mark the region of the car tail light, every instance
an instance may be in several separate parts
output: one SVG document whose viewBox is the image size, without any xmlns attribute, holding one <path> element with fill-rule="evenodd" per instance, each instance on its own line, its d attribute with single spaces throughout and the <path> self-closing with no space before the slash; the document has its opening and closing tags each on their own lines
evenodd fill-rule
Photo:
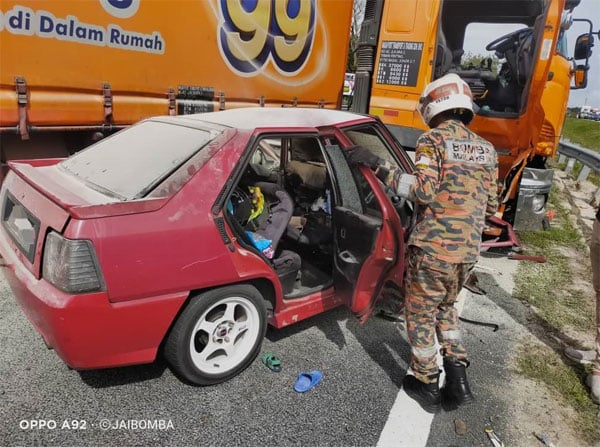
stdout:
<svg viewBox="0 0 600 447">
<path fill-rule="evenodd" d="M 83 293 L 103 290 L 104 284 L 92 243 L 88 240 L 75 240 L 67 239 L 52 231 L 46 237 L 43 262 L 43 277 L 57 288 L 68 293 Z"/>
</svg>

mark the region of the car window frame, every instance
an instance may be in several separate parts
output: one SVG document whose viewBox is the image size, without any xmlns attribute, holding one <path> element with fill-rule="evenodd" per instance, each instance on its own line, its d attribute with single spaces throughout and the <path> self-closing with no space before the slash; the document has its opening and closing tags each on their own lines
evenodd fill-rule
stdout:
<svg viewBox="0 0 600 447">
<path fill-rule="evenodd" d="M 401 169 L 406 173 L 412 173 L 414 168 L 414 164 L 406 152 L 399 143 L 396 142 L 381 122 L 377 120 L 378 121 L 357 124 L 341 127 L 340 130 L 349 143 L 353 145 L 358 144 L 350 136 L 348 132 L 368 127 L 373 129 L 375 133 L 382 145 L 386 149 L 387 161 L 392 162 L 394 166 Z M 368 213 L 375 217 L 381 217 L 382 213 L 378 200 L 373 201 L 373 197 L 374 193 L 366 180 L 357 167 L 351 167 L 351 171 L 360 197 L 363 210 L 363 213 Z M 372 208 L 371 203 L 377 205 Z M 383 185 L 384 191 L 387 185 Z M 375 154 L 380 156 L 381 154 Z"/>
</svg>

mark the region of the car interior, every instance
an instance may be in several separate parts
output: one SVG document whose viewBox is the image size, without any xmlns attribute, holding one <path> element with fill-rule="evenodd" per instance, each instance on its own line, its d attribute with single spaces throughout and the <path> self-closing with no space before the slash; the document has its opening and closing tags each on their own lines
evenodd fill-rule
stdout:
<svg viewBox="0 0 600 447">
<path fill-rule="evenodd" d="M 263 254 L 273 267 L 280 278 L 286 299 L 301 297 L 333 285 L 333 233 L 331 221 L 331 195 L 332 187 L 321 146 L 317 137 L 270 137 L 261 140 L 241 178 L 236 189 L 236 195 L 258 187 L 264 201 L 262 212 L 252 220 L 236 217 L 235 222 L 243 241 L 258 249 L 262 248 L 256 242 L 257 237 L 271 244 Z"/>
<path fill-rule="evenodd" d="M 336 276 L 343 275 L 349 283 L 355 282 L 364 261 L 371 251 L 381 225 L 382 211 L 373 191 L 358 168 L 349 165 L 339 143 L 334 136 L 320 137 L 307 134 L 288 134 L 261 137 L 255 144 L 226 208 L 233 219 L 228 219 L 242 244 L 263 255 L 266 262 L 271 264 L 281 281 L 285 299 L 299 298 L 332 286 Z M 397 160 L 391 147 L 375 126 L 368 124 L 344 129 L 344 135 L 353 143 L 369 149 L 379 157 L 398 167 L 412 165 L 407 154 L 402 155 L 403 161 Z M 409 228 L 414 213 L 411 203 L 399 201 L 387 190 L 405 228 Z M 239 196 L 249 196 L 247 210 L 239 202 Z"/>
</svg>

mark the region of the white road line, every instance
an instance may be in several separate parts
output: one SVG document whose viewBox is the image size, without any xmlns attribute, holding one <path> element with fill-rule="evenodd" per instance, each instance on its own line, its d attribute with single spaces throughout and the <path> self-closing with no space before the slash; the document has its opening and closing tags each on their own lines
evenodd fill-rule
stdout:
<svg viewBox="0 0 600 447">
<path fill-rule="evenodd" d="M 409 397 L 402 388 L 398 393 L 394 403 L 390 411 L 388 418 L 377 443 L 377 447 L 415 447 L 426 446 L 429 435 L 431 425 L 434 415 L 426 412 L 422 409 L 416 401 Z M 470 294 L 467 290 L 463 288 L 455 305 L 458 310 L 458 314 L 461 316 L 465 301 Z M 441 370 L 442 359 L 436 344 L 438 362 Z M 443 369 L 440 378 L 440 386 L 444 383 L 445 375 Z"/>
</svg>

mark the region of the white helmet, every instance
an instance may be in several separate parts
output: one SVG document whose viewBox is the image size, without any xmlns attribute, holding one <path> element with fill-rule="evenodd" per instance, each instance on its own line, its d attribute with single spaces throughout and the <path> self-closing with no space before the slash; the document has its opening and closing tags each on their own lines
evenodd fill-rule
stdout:
<svg viewBox="0 0 600 447">
<path fill-rule="evenodd" d="M 456 110 L 456 114 L 460 117 L 464 124 L 468 124 L 472 120 L 474 113 L 473 114 L 472 94 L 468 84 L 456 74 L 450 73 L 428 84 L 425 88 L 420 98 L 417 108 L 425 124 L 429 125 L 432 119 L 437 115 L 446 111 Z"/>
</svg>

